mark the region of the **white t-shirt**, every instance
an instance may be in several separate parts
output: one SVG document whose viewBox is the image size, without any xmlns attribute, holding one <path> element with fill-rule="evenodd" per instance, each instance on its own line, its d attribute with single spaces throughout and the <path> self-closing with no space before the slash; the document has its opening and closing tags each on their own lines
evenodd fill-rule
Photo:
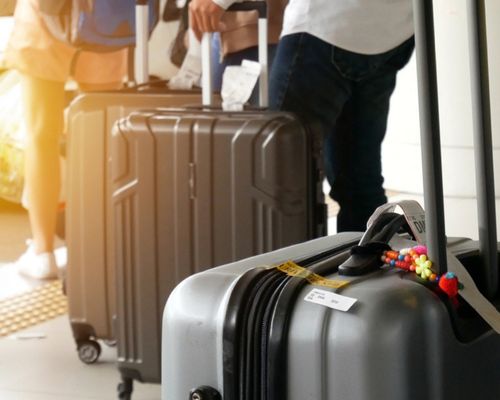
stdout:
<svg viewBox="0 0 500 400">
<path fill-rule="evenodd" d="M 331 44 L 350 51 L 363 54 L 378 54 L 392 49 L 412 36 L 413 28 L 412 1 L 408 0 L 290 0 L 285 12 L 282 36 L 302 32 L 311 34 Z M 225 9 L 236 0 L 212 0 Z"/>
</svg>

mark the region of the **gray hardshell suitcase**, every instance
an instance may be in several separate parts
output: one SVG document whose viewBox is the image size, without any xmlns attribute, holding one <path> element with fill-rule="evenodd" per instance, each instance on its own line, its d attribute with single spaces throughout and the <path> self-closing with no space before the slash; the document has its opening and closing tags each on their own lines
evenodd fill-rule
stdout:
<svg viewBox="0 0 500 400">
<path fill-rule="evenodd" d="M 68 116 L 68 141 L 67 194 L 65 216 L 65 236 L 68 252 L 68 269 L 66 277 L 66 292 L 68 296 L 69 317 L 80 359 L 86 363 L 93 363 L 98 359 L 100 352 L 100 345 L 97 339 L 101 339 L 113 344 L 115 338 L 114 322 L 116 293 L 115 295 L 114 268 L 111 254 L 113 233 L 109 210 L 108 192 L 110 145 L 111 132 L 114 122 L 142 107 L 178 106 L 191 103 L 199 103 L 202 94 L 196 91 L 186 92 L 168 90 L 164 83 L 156 82 L 118 91 L 88 93 L 80 96 L 70 105 Z"/>
<path fill-rule="evenodd" d="M 458 309 L 441 292 L 418 281 L 413 273 L 403 273 L 393 268 L 376 266 L 376 271 L 360 276 L 340 276 L 337 269 L 351 254 L 350 249 L 359 242 L 359 234 L 340 234 L 298 245 L 217 268 L 192 276 L 181 283 L 168 299 L 164 314 L 162 355 L 162 400 L 172 400 L 181 398 L 238 400 L 255 399 L 319 400 L 438 399 L 497 399 L 500 393 L 500 374 L 498 367 L 500 348 L 500 335 L 495 332 L 464 303 Z M 477 245 L 469 240 L 452 240 L 449 248 L 473 269 L 479 265 Z M 291 277 L 276 268 L 291 260 L 308 272 L 288 268 L 292 275 L 300 273 L 302 277 Z M 357 300 L 348 312 L 329 308 L 325 303 L 347 301 Z M 389 243 L 393 249 L 413 246 L 415 242 L 396 236 Z M 339 299 L 333 297 L 333 291 L 324 286 L 334 286 L 343 280 L 352 282 L 336 293 L 346 297 Z M 308 273 L 316 273 L 318 286 L 309 285 L 305 278 Z"/>
<path fill-rule="evenodd" d="M 96 339 L 114 340 L 113 317 L 115 313 L 115 297 L 114 267 L 111 254 L 113 233 L 108 206 L 107 191 L 109 177 L 108 162 L 111 153 L 109 140 L 113 123 L 121 118 L 142 107 L 171 106 L 199 101 L 201 94 L 189 93 L 168 93 L 166 89 L 155 94 L 150 91 L 94 93 L 82 95 L 71 104 L 68 120 L 69 127 L 68 148 L 66 218 L 66 242 L 68 250 L 68 268 L 66 282 L 69 306 L 69 315 L 80 358 L 88 364 L 97 360 L 99 349 Z"/>
<path fill-rule="evenodd" d="M 499 246 L 496 239 L 494 201 L 488 193 L 493 185 L 491 149 L 486 119 L 475 133 L 481 143 L 476 148 L 479 169 L 489 184 L 478 188 L 480 195 L 481 234 L 479 243 L 465 238 L 445 238 L 439 153 L 439 140 L 432 16 L 432 2 L 414 1 L 419 81 L 421 85 L 422 139 L 424 149 L 426 214 L 415 202 L 402 202 L 403 215 L 394 213 L 395 205 L 382 206 L 376 211 L 361 239 L 355 234 L 341 234 L 312 241 L 216 268 L 194 275 L 178 285 L 169 298 L 164 313 L 162 337 L 162 399 L 287 400 L 403 400 L 407 399 L 460 400 L 478 399 L 493 400 L 500 398 L 500 351 Z M 424 279 L 416 274 L 427 276 L 422 268 L 413 272 L 397 251 L 426 242 L 436 276 Z M 488 114 L 487 95 L 475 85 L 483 105 L 474 110 L 476 119 Z M 484 7 L 470 9 L 471 23 L 484 22 Z M 480 55 L 484 55 L 484 41 L 480 40 Z M 472 54 L 476 56 L 476 42 L 472 41 Z M 452 281 L 458 294 L 448 290 Z M 483 61 L 483 57 L 473 57 L 472 62 Z"/>
<path fill-rule="evenodd" d="M 213 109 L 167 109 L 137 112 L 116 124 L 113 134 L 112 178 L 112 194 L 115 234 L 115 252 L 117 271 L 117 320 L 118 364 L 123 380 L 119 388 L 122 399 L 130 395 L 132 379 L 148 382 L 160 382 L 162 313 L 167 297 L 176 285 L 191 274 L 211 267 L 324 235 L 326 227 L 326 210 L 321 189 L 321 179 L 312 155 L 310 137 L 296 118 L 290 114 L 261 111 L 226 112 Z"/>
</svg>

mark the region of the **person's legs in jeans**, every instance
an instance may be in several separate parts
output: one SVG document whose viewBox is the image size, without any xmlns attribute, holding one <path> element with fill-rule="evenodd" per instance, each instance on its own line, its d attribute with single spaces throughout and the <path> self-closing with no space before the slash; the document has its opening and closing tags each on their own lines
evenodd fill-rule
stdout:
<svg viewBox="0 0 500 400">
<path fill-rule="evenodd" d="M 284 36 L 280 41 L 270 75 L 270 108 L 274 110 L 281 110 L 293 112 L 311 130 L 311 134 L 322 136 L 332 131 L 337 121 L 338 116 L 351 95 L 351 87 L 350 82 L 343 78 L 332 64 L 331 57 L 333 46 L 311 35 L 303 33 Z"/>
<path fill-rule="evenodd" d="M 323 151 L 324 173 L 331 189 L 335 186 L 335 182 L 342 182 L 348 178 L 343 174 L 349 170 L 350 154 L 351 152 L 350 147 L 351 143 L 350 138 L 350 133 L 352 129 L 352 107 L 350 99 L 344 106 L 332 131 L 325 135 L 323 143 Z"/>
<path fill-rule="evenodd" d="M 395 85 L 395 79 L 380 79 L 386 84 L 382 85 L 386 90 L 380 90 L 379 96 L 370 97 L 371 89 L 364 92 L 355 86 L 353 90 L 353 97 L 350 102 L 350 115 L 348 128 L 336 126 L 335 144 L 341 143 L 340 147 L 325 153 L 326 157 L 339 159 L 333 163 L 336 167 L 332 186 L 331 197 L 339 203 L 340 208 L 337 218 L 337 231 L 365 231 L 366 223 L 370 216 L 376 208 L 387 201 L 383 184 L 381 157 L 381 145 L 385 134 L 389 105 L 389 99 Z M 376 86 L 372 90 L 377 90 Z"/>
<path fill-rule="evenodd" d="M 386 128 L 389 100 L 395 85 L 395 74 L 408 60 L 414 44 L 410 41 L 392 51 L 380 55 L 368 56 L 353 53 L 337 48 L 307 34 L 297 34 L 284 37 L 280 43 L 271 77 L 271 108 L 292 111 L 314 131 L 328 138 L 325 144 L 325 166 L 332 189 L 332 197 L 339 202 L 341 208 L 338 218 L 337 231 L 364 230 L 368 218 L 376 207 L 386 201 L 382 185 L 383 181 L 380 164 L 380 147 Z"/>
<path fill-rule="evenodd" d="M 386 131 L 390 100 L 396 84 L 396 74 L 407 62 L 413 50 L 413 40 L 411 39 L 397 48 L 381 55 L 365 56 L 368 61 L 359 60 L 359 55 L 352 59 L 349 72 L 353 80 L 352 97 L 349 103 L 349 113 L 348 122 L 336 127 L 334 143 L 340 143 L 340 149 L 331 149 L 325 152 L 326 158 L 339 159 L 332 162 L 336 168 L 333 178 L 329 177 L 332 188 L 331 197 L 339 202 L 340 210 L 337 219 L 337 231 L 365 231 L 367 221 L 376 208 L 387 201 L 383 184 L 381 156 L 381 146 Z M 343 69 L 347 70 L 348 56 L 342 59 Z M 360 69 L 356 69 L 356 64 L 364 66 Z"/>
</svg>

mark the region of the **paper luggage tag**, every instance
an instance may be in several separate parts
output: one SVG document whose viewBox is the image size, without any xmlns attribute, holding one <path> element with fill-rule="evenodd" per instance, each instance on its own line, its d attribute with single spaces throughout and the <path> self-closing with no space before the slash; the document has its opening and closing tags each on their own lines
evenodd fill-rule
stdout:
<svg viewBox="0 0 500 400">
<path fill-rule="evenodd" d="M 242 111 L 244 105 L 250 98 L 261 72 L 261 65 L 257 62 L 247 60 L 243 60 L 241 66 L 229 66 L 225 68 L 223 75 L 222 89 L 221 92 L 223 110 L 228 111 Z"/>
<path fill-rule="evenodd" d="M 196 38 L 192 29 L 188 29 L 189 41 L 189 46 L 188 51 L 181 67 L 175 76 L 172 77 L 169 82 L 169 88 L 176 90 L 189 90 L 199 84 L 202 71 L 201 62 L 201 48 L 200 43 Z"/>
<path fill-rule="evenodd" d="M 349 310 L 357 301 L 357 299 L 352 298 L 344 296 L 324 290 L 313 288 L 304 299 L 306 301 L 321 305 L 337 310 L 345 312 Z"/>
</svg>

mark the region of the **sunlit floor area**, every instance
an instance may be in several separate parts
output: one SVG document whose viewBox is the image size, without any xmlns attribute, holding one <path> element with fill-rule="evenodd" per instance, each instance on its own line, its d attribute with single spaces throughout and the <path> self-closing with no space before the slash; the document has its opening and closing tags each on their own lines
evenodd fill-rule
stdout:
<svg viewBox="0 0 500 400">
<path fill-rule="evenodd" d="M 115 363 L 116 352 L 114 348 L 103 345 L 101 355 L 97 364 L 87 365 L 79 361 L 66 312 L 66 299 L 61 290 L 61 282 L 37 282 L 21 277 L 10 263 L 16 259 L 25 249 L 25 242 L 30 235 L 27 213 L 19 206 L 0 201 L 0 400 L 100 400 L 117 399 L 116 387 L 120 379 Z M 133 400 L 160 400 L 160 385 L 135 383 L 134 387 Z"/>
</svg>

